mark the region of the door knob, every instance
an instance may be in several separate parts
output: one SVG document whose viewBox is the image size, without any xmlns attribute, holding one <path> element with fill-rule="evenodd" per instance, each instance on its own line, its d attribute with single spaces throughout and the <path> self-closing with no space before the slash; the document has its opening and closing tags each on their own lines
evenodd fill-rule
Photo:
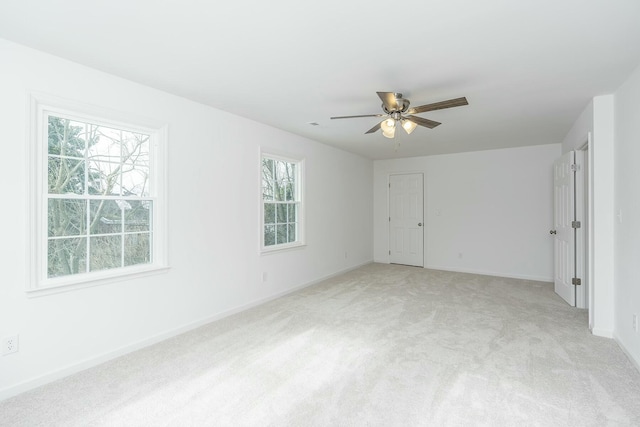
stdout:
<svg viewBox="0 0 640 427">
<path fill-rule="evenodd" d="M 422 223 L 418 223 L 418 226 L 422 226 Z"/>
<path fill-rule="evenodd" d="M 550 230 L 550 234 L 555 235 L 556 234 L 556 230 Z"/>
</svg>

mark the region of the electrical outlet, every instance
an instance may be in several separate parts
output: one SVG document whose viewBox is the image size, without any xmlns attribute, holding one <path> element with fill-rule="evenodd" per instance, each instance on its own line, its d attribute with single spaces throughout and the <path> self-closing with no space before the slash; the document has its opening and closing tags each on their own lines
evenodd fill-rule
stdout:
<svg viewBox="0 0 640 427">
<path fill-rule="evenodd" d="M 268 276 L 267 272 L 262 272 L 262 282 L 267 282 L 268 278 Z"/>
<path fill-rule="evenodd" d="M 634 313 L 632 318 L 633 320 L 632 326 L 633 324 L 633 330 L 636 332 L 638 332 L 638 315 Z"/>
<path fill-rule="evenodd" d="M 2 355 L 7 355 L 9 354 L 18 352 L 18 335 L 14 335 L 14 336 L 7 337 L 3 339 L 2 344 Z"/>
</svg>

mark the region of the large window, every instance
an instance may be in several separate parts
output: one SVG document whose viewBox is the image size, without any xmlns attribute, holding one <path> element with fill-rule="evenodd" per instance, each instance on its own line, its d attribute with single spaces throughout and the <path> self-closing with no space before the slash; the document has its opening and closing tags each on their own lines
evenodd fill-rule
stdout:
<svg viewBox="0 0 640 427">
<path fill-rule="evenodd" d="M 263 251 L 293 247 L 304 244 L 302 188 L 303 161 L 290 159 L 278 156 L 262 153 L 262 247 Z"/>
<path fill-rule="evenodd" d="M 163 133 L 158 129 L 139 127 L 133 125 L 108 121 L 74 112 L 40 105 L 34 117 L 36 129 L 36 163 L 40 165 L 35 174 L 35 190 L 37 194 L 35 218 L 35 250 L 31 290 L 74 284 L 156 269 L 164 265 L 164 252 L 159 242 L 164 239 L 161 223 L 163 204 L 161 187 L 159 149 Z"/>
</svg>

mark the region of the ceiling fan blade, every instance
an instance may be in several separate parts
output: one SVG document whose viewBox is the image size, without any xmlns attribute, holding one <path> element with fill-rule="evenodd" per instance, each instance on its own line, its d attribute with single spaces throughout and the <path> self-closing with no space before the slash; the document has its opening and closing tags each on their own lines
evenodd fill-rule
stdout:
<svg viewBox="0 0 640 427">
<path fill-rule="evenodd" d="M 411 108 L 406 112 L 409 114 L 415 114 L 425 112 L 461 106 L 468 105 L 466 97 L 462 97 L 460 98 L 452 99 L 445 101 L 429 104 Z"/>
<path fill-rule="evenodd" d="M 370 115 L 360 115 L 344 116 L 330 117 L 330 119 L 341 119 L 352 118 L 371 117 L 381 117 L 386 115 L 380 114 L 372 114 Z"/>
<path fill-rule="evenodd" d="M 416 116 L 412 116 L 410 115 L 405 117 L 406 119 L 415 123 L 421 126 L 423 126 L 431 129 L 441 124 L 442 123 L 438 122 L 420 117 Z"/>
<path fill-rule="evenodd" d="M 387 92 L 377 92 L 378 95 L 383 102 L 384 105 L 387 109 L 389 111 L 399 110 L 400 109 L 398 105 L 396 100 L 395 93 Z"/>
<path fill-rule="evenodd" d="M 381 128 L 381 123 L 383 122 L 380 122 L 366 132 L 364 133 L 367 134 L 373 133 L 377 131 Z"/>
</svg>

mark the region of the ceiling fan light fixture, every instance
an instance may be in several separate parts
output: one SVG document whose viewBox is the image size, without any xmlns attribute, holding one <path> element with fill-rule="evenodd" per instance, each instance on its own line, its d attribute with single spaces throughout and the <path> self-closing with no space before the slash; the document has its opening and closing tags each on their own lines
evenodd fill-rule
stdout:
<svg viewBox="0 0 640 427">
<path fill-rule="evenodd" d="M 393 139 L 395 135 L 395 130 L 396 130 L 395 126 L 391 128 L 389 129 L 391 130 L 386 130 L 382 129 L 382 133 L 384 137 L 391 139 Z"/>
<path fill-rule="evenodd" d="M 392 117 L 388 117 L 388 118 L 382 121 L 380 125 L 383 135 L 387 138 L 393 139 L 395 135 L 396 127 L 396 122 Z"/>
<path fill-rule="evenodd" d="M 410 134 L 416 129 L 417 125 L 415 122 L 405 119 L 402 119 L 402 126 L 404 130 L 405 130 L 407 134 Z"/>
<path fill-rule="evenodd" d="M 395 126 L 396 124 L 394 119 L 390 117 L 382 121 L 381 125 L 381 129 L 385 132 L 391 132 L 391 130 L 395 130 Z"/>
</svg>

